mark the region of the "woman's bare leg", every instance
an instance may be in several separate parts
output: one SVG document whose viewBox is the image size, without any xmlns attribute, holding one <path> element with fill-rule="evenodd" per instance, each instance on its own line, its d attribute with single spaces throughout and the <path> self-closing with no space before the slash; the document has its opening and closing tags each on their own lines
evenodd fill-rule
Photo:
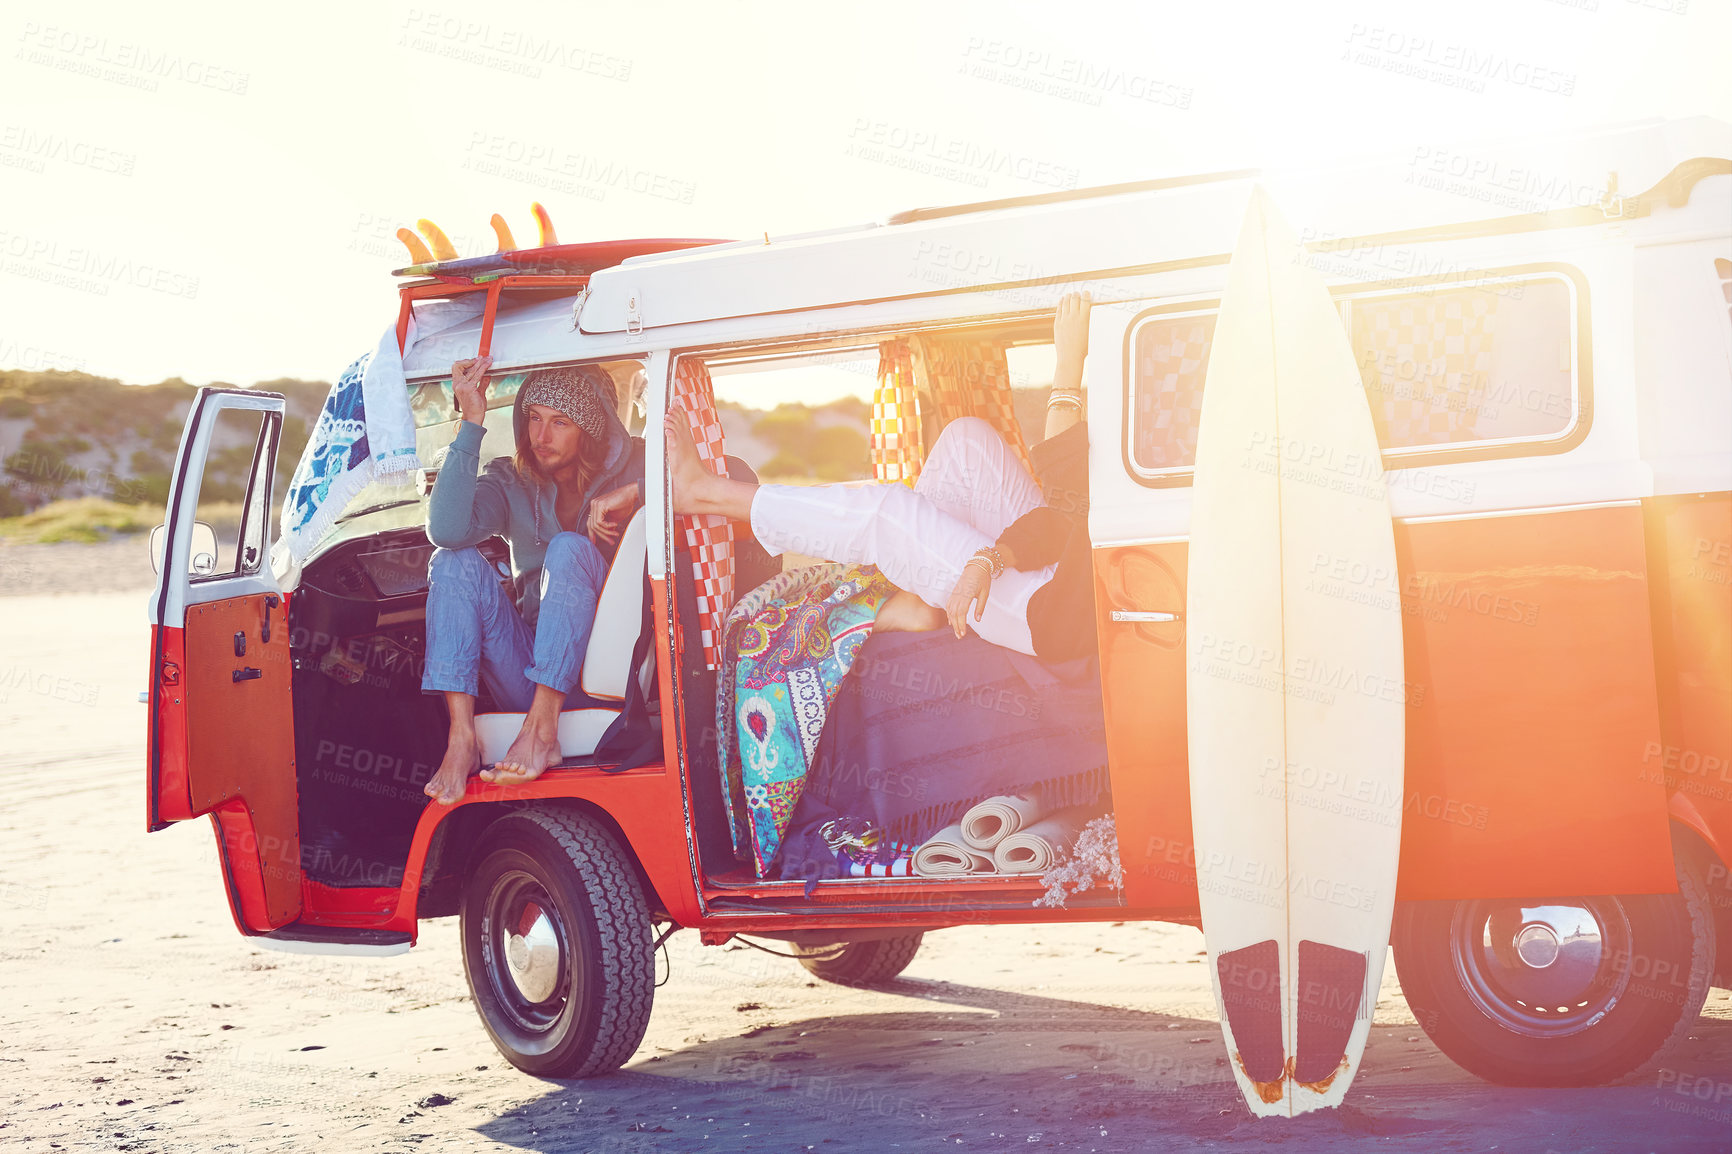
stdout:
<svg viewBox="0 0 1732 1154">
<path fill-rule="evenodd" d="M 698 456 L 687 421 L 670 413 L 664 420 L 668 467 L 671 481 L 673 511 L 678 514 L 717 514 L 733 520 L 749 521 L 752 502 L 758 487 L 755 483 L 737 480 L 712 473 Z"/>
<path fill-rule="evenodd" d="M 698 456 L 686 423 L 670 414 L 665 423 L 668 459 L 672 488 L 674 512 L 682 514 L 717 514 L 738 520 L 748 521 L 758 485 L 717 475 L 709 471 Z M 942 627 L 945 622 L 945 613 L 928 605 L 918 596 L 910 592 L 899 590 L 881 608 L 874 627 L 880 631 L 924 631 Z"/>
<path fill-rule="evenodd" d="M 948 622 L 944 611 L 928 605 L 917 595 L 908 591 L 898 589 L 881 607 L 874 621 L 874 631 L 879 632 L 923 632 L 941 628 Z"/>
</svg>

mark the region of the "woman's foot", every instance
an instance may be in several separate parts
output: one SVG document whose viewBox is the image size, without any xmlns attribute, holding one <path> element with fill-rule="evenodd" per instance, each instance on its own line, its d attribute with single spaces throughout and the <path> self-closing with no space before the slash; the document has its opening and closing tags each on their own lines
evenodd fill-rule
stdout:
<svg viewBox="0 0 1732 1154">
<path fill-rule="evenodd" d="M 757 486 L 748 482 L 738 481 L 712 473 L 698 455 L 687 421 L 682 415 L 669 413 L 664 420 L 667 466 L 670 479 L 673 511 L 678 514 L 717 514 L 736 520 L 749 520 L 752 500 Z"/>
<path fill-rule="evenodd" d="M 941 610 L 933 607 L 911 592 L 898 589 L 881 607 L 874 623 L 874 632 L 922 632 L 942 628 L 946 622 L 946 614 Z"/>
<path fill-rule="evenodd" d="M 478 772 L 480 767 L 478 739 L 472 729 L 464 730 L 454 726 L 450 733 L 444 758 L 432 778 L 424 788 L 424 792 L 438 804 L 452 805 L 462 798 L 467 786 L 467 779 Z"/>
</svg>

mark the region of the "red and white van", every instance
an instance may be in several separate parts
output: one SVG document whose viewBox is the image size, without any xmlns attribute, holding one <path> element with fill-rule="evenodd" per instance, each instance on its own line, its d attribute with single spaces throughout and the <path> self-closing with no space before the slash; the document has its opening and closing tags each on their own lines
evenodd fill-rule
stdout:
<svg viewBox="0 0 1732 1154">
<path fill-rule="evenodd" d="M 205 389 L 191 408 L 180 448 L 151 620 L 148 822 L 152 829 L 210 814 L 237 928 L 262 944 L 315 952 L 394 953 L 412 946 L 420 919 L 460 915 L 468 980 L 488 1031 L 513 1064 L 543 1075 L 604 1073 L 635 1052 L 650 1013 L 656 935 L 693 927 L 712 945 L 738 933 L 788 941 L 819 976 L 856 984 L 891 978 L 911 960 L 925 930 L 968 923 L 1151 919 L 1196 924 L 1199 906 L 1188 809 L 1183 621 L 1151 619 L 1185 601 L 1190 468 L 1183 433 L 1252 174 L 1226 173 L 907 212 L 865 227 L 739 243 L 558 247 L 536 268 L 476 278 L 441 269 L 402 285 L 403 319 L 428 300 L 479 293 L 478 318 L 403 350 L 423 462 L 451 439 L 450 362 L 490 350 L 497 380 L 541 366 L 599 362 L 621 382 L 643 373 L 647 428 L 657 429 L 682 363 L 700 361 L 740 401 L 785 388 L 791 370 L 868 364 L 883 342 L 934 331 L 996 340 L 1037 381 L 1058 297 L 1084 287 L 1095 297 L 1087 378 L 1099 657 L 1123 884 L 1036 909 L 1039 884 L 1012 877 L 763 880 L 735 857 L 717 805 L 713 676 L 697 651 L 692 577 L 669 511 L 659 437 L 649 437 L 647 501 L 610 574 L 585 672 L 591 693 L 623 700 L 641 677 L 660 753 L 625 771 L 584 756 L 510 791 L 474 780 L 457 806 L 428 805 L 420 789 L 444 745 L 443 711 L 418 687 L 428 555 L 423 503 L 401 489 L 364 492 L 294 574 L 271 571 L 275 460 L 284 402 L 265 391 Z M 1427 1033 L 1459 1064 L 1497 1082 L 1575 1084 L 1613 1079 L 1649 1059 L 1696 1017 L 1710 982 L 1732 983 L 1732 126 L 1701 120 L 1647 125 L 1525 151 L 1420 149 L 1408 164 L 1273 183 L 1337 298 L 1381 417 L 1400 572 L 1367 575 L 1319 557 L 1314 576 L 1351 596 L 1399 598 L 1405 613 L 1407 763 L 1394 952 L 1404 993 Z M 236 540 L 195 540 L 205 462 L 250 443 L 255 463 Z M 509 452 L 510 396 L 498 397 L 483 457 Z"/>
</svg>

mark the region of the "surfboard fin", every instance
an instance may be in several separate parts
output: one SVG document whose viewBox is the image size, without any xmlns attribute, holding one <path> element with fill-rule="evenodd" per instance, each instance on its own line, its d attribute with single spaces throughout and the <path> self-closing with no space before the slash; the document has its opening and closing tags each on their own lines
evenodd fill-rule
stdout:
<svg viewBox="0 0 1732 1154">
<path fill-rule="evenodd" d="M 426 239 L 431 249 L 433 258 L 438 261 L 455 260 L 458 255 L 453 245 L 441 229 L 429 219 L 422 218 L 417 221 L 417 228 Z"/>
<path fill-rule="evenodd" d="M 538 244 L 541 248 L 559 244 L 550 216 L 546 209 L 538 202 L 532 202 L 531 211 L 536 221 L 539 233 Z"/>
<path fill-rule="evenodd" d="M 418 236 L 411 230 L 405 227 L 400 227 L 395 235 L 408 250 L 412 264 L 424 264 L 433 262 L 433 256 Z"/>
<path fill-rule="evenodd" d="M 502 253 L 513 251 L 519 247 L 515 241 L 508 225 L 502 215 L 496 213 L 491 216 L 490 223 L 495 233 L 498 244 L 496 252 Z"/>
</svg>

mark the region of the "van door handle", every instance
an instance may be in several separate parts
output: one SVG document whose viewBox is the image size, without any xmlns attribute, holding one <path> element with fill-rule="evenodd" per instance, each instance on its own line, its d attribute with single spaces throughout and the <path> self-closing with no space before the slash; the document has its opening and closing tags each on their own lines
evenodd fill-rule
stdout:
<svg viewBox="0 0 1732 1154">
<path fill-rule="evenodd" d="M 1111 620 L 1115 622 L 1138 623 L 1153 623 L 1178 621 L 1183 619 L 1183 614 L 1178 612 L 1115 609 L 1111 611 Z"/>
<path fill-rule="evenodd" d="M 265 610 L 261 627 L 261 643 L 269 644 L 271 636 L 271 611 L 277 608 L 279 604 L 279 597 L 274 594 L 267 594 L 264 600 Z"/>
<path fill-rule="evenodd" d="M 245 667 L 233 671 L 232 682 L 237 683 L 246 680 L 258 679 L 262 677 L 262 669 L 253 667 Z"/>
</svg>

